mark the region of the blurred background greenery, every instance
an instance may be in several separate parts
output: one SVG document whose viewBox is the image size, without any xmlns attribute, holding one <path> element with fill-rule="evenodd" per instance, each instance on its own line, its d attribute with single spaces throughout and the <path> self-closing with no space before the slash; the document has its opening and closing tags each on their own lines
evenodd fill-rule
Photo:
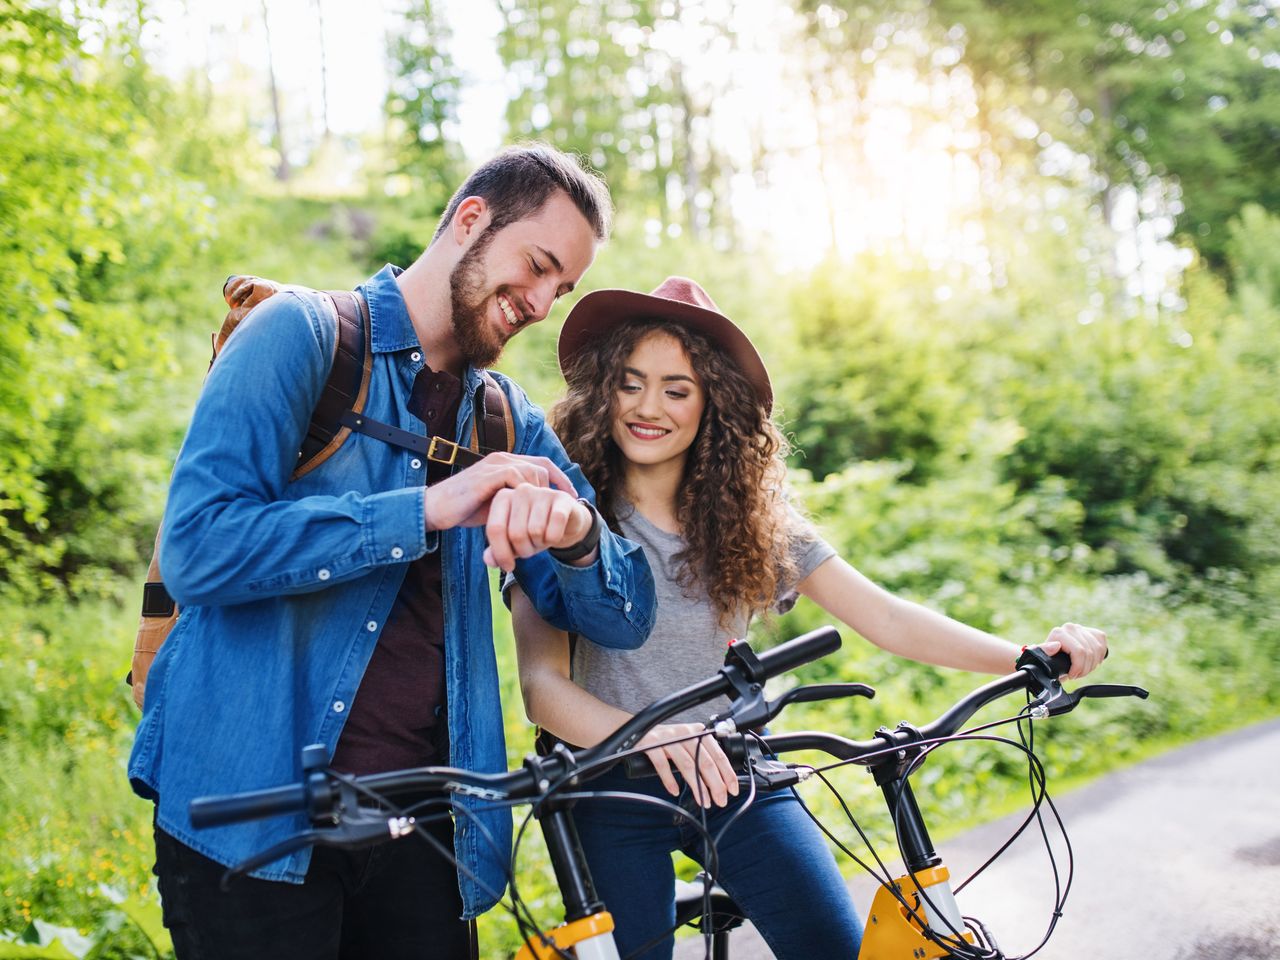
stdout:
<svg viewBox="0 0 1280 960">
<path fill-rule="evenodd" d="M 220 317 L 222 278 L 243 271 L 324 287 L 351 286 L 389 260 L 404 265 L 421 251 L 450 192 L 487 144 L 535 136 L 583 155 L 608 178 L 618 207 L 618 231 L 581 287 L 651 288 L 672 272 L 693 276 L 757 339 L 774 375 L 800 498 L 841 552 L 886 586 L 1025 644 L 1065 618 L 1105 627 L 1115 646 L 1103 677 L 1148 685 L 1150 703 L 1097 706 L 1045 731 L 1050 772 L 1070 783 L 1161 748 L 1276 713 L 1280 630 L 1280 395 L 1280 70 L 1276 2 L 969 0 L 608 0 L 506 0 L 474 5 L 408 0 L 344 29 L 350 5 L 320 0 L 208 5 L 144 0 L 0 3 L 0 590 L 0 928 L 47 955 L 122 957 L 155 952 L 147 921 L 122 921 L 152 903 L 148 807 L 130 794 L 122 772 L 137 714 L 124 687 L 142 574 L 172 465 Z M 880 723 L 925 719 L 976 680 L 890 659 L 850 636 L 843 653 L 804 675 L 869 681 L 881 690 L 876 702 L 797 709 L 787 724 L 865 736 Z M 969 746 L 942 753 L 924 774 L 929 806 L 954 826 L 1002 811 L 1022 797 L 1017 756 Z M 559 392 L 553 345 L 564 306 L 518 340 L 501 363 L 544 405 Z M 528 750 L 504 616 L 498 618 L 511 756 Z M 535 839 L 522 850 L 521 888 L 549 925 L 558 918 Z M 372 73 L 380 102 L 355 129 L 336 123 L 341 92 Z M 764 643 L 817 626 L 822 612 L 806 605 L 757 629 Z M 497 914 L 485 919 L 485 956 L 508 956 L 516 938 Z M 885 836 L 863 777 L 845 785 L 877 836 Z M 312 73 L 290 74 L 285 50 L 307 50 Z M 349 53 L 355 34 L 375 41 L 375 55 Z"/>
</svg>

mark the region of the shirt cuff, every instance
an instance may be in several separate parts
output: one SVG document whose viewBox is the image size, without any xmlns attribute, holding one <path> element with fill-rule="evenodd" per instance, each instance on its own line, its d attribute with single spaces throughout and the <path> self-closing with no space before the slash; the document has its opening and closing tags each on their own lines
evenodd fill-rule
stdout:
<svg viewBox="0 0 1280 960">
<path fill-rule="evenodd" d="M 366 511 L 363 526 L 364 548 L 368 562 L 375 564 L 410 562 L 439 549 L 439 531 L 426 531 L 425 511 L 425 488 L 420 486 L 373 494 L 365 499 Z"/>
</svg>

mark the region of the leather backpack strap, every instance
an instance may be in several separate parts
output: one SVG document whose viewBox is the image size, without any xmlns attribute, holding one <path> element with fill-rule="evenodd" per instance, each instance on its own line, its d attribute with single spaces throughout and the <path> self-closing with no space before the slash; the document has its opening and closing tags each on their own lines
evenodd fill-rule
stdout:
<svg viewBox="0 0 1280 960">
<path fill-rule="evenodd" d="M 497 451 L 511 452 L 515 445 L 514 425 L 509 402 L 505 393 L 487 370 L 481 370 L 481 383 L 476 392 L 474 407 L 474 428 L 470 446 L 473 452 L 486 453 Z"/>
<path fill-rule="evenodd" d="M 450 465 L 456 471 L 477 464 L 486 454 L 501 450 L 512 451 L 515 444 L 514 424 L 506 394 L 486 371 L 481 371 L 482 383 L 477 387 L 473 409 L 473 428 L 471 442 L 466 447 L 440 435 L 422 436 L 366 416 L 358 410 L 347 409 L 339 416 L 339 422 L 346 432 L 354 431 L 388 444 L 420 454 L 430 461 Z"/>
<path fill-rule="evenodd" d="M 323 295 L 333 308 L 337 326 L 332 367 L 314 411 L 299 456 L 299 463 L 291 479 L 296 479 L 316 468 L 334 454 L 350 434 L 350 429 L 342 424 L 343 415 L 350 410 L 360 413 L 366 403 L 372 367 L 371 330 L 367 304 L 359 294 L 351 291 L 324 291 Z"/>
</svg>

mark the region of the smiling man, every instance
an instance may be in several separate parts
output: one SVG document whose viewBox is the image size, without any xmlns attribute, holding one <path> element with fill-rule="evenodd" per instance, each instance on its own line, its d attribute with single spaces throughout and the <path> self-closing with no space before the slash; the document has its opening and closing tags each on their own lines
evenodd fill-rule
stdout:
<svg viewBox="0 0 1280 960">
<path fill-rule="evenodd" d="M 270 298 L 245 319 L 211 369 L 173 474 L 159 559 L 166 586 L 183 611 L 148 674 L 144 710 L 128 772 L 137 792 L 156 801 L 156 866 L 164 910 L 180 958 L 470 957 L 475 951 L 473 917 L 493 904 L 503 889 L 511 826 L 509 813 L 479 810 L 431 828 L 440 846 L 452 848 L 463 873 L 417 836 L 366 851 L 296 851 L 219 891 L 223 870 L 305 828 L 304 818 L 282 818 L 200 832 L 191 828 L 187 807 L 192 798 L 298 782 L 300 748 L 324 743 L 336 770 L 354 775 L 436 763 L 496 772 L 506 767 L 486 564 L 512 572 L 545 619 L 609 647 L 632 648 L 643 642 L 653 621 L 654 585 L 641 550 L 610 532 L 589 504 L 593 493 L 535 407 L 512 381 L 493 375 L 510 408 L 515 444 L 460 471 L 359 432 L 316 469 L 295 476 L 299 449 L 332 367 L 337 335 L 333 312 L 322 294 L 295 289 Z M 411 433 L 465 442 L 491 365 L 514 334 L 539 320 L 580 280 L 608 232 L 611 205 L 604 184 L 561 153 L 536 145 L 507 150 L 476 171 L 455 194 L 428 249 L 406 270 L 388 265 L 359 288 L 369 312 L 369 386 L 363 416 Z"/>
</svg>

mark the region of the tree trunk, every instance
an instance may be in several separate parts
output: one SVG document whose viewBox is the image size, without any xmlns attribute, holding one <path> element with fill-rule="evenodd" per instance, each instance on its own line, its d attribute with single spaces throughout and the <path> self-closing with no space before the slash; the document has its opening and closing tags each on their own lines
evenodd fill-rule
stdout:
<svg viewBox="0 0 1280 960">
<path fill-rule="evenodd" d="M 327 75 L 327 51 L 324 24 L 324 0 L 315 0 L 318 26 L 319 47 L 321 78 L 323 140 L 327 141 L 331 137 Z"/>
<path fill-rule="evenodd" d="M 286 151 L 280 106 L 280 99 L 274 69 L 272 45 L 267 4 L 267 0 L 260 0 L 267 45 L 269 80 L 274 124 L 273 145 L 279 156 L 275 177 L 282 182 L 288 181 L 291 173 Z"/>
</svg>

